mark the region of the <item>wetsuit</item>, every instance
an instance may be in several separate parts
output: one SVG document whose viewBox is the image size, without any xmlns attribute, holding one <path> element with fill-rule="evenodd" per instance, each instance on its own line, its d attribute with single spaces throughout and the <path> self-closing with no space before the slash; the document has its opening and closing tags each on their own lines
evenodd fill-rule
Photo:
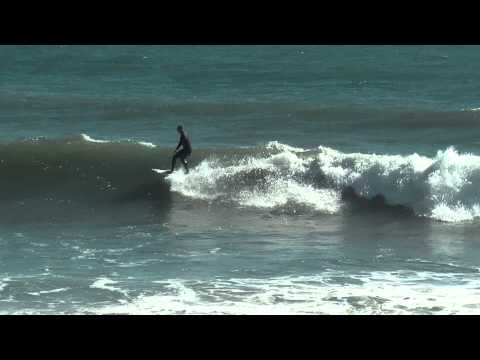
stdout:
<svg viewBox="0 0 480 360">
<path fill-rule="evenodd" d="M 172 167 L 171 172 L 175 171 L 174 170 L 175 164 L 177 158 L 180 158 L 188 174 L 188 168 L 186 160 L 185 161 L 186 157 L 190 156 L 192 152 L 191 144 L 189 139 L 186 134 L 182 131 L 180 138 L 179 144 L 177 146 L 175 150 L 178 150 L 182 145 L 182 149 L 176 153 L 173 157 L 172 162 Z"/>
</svg>

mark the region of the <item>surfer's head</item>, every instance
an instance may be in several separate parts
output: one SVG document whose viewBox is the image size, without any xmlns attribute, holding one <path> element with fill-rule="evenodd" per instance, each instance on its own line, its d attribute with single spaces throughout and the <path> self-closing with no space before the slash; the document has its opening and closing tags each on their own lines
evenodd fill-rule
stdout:
<svg viewBox="0 0 480 360">
<path fill-rule="evenodd" d="M 177 132 L 182 133 L 183 131 L 183 126 L 182 125 L 178 125 L 177 128 Z"/>
</svg>

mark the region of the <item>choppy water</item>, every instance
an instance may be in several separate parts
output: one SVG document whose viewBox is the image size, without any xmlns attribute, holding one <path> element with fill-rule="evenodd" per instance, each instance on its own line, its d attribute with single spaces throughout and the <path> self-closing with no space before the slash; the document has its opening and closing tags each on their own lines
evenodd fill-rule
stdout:
<svg viewBox="0 0 480 360">
<path fill-rule="evenodd" d="M 478 149 L 480 74 L 480 47 L 466 46 L 0 46 L 0 313 L 139 314 L 422 314 L 479 313 L 480 215 L 480 153 Z M 194 147 L 189 176 L 180 170 L 167 177 L 152 173 L 151 168 L 167 168 L 178 139 L 174 129 L 179 122 L 185 126 Z"/>
</svg>

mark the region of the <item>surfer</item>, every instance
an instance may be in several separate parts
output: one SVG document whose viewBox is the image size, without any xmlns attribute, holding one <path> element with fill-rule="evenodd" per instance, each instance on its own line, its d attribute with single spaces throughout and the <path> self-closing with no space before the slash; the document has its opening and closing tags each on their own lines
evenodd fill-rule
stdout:
<svg viewBox="0 0 480 360">
<path fill-rule="evenodd" d="M 189 172 L 187 163 L 186 158 L 191 155 L 192 150 L 190 141 L 185 132 L 182 125 L 177 126 L 177 131 L 180 135 L 179 143 L 176 148 L 174 152 L 174 157 L 173 155 L 172 162 L 171 173 L 173 173 L 175 167 L 176 159 L 180 158 L 183 165 L 187 173 Z M 183 146 L 181 150 L 177 151 L 180 147 Z"/>
</svg>

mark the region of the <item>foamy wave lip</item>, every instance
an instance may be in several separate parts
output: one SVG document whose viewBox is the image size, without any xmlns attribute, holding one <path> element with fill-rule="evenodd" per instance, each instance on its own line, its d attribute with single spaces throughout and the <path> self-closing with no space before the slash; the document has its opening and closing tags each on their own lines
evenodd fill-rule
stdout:
<svg viewBox="0 0 480 360">
<path fill-rule="evenodd" d="M 89 286 L 91 288 L 95 288 L 114 292 L 118 292 L 124 295 L 128 295 L 128 291 L 122 289 L 118 287 L 112 286 L 110 285 L 117 284 L 118 282 L 105 277 L 102 277 L 97 279 L 94 283 Z"/>
<path fill-rule="evenodd" d="M 149 142 L 145 142 L 141 141 L 137 143 L 139 144 L 146 147 L 153 148 L 158 147 L 154 144 Z"/>
<path fill-rule="evenodd" d="M 110 143 L 113 141 L 107 140 L 103 140 L 95 139 L 86 134 L 82 133 L 81 136 L 84 141 L 86 141 L 96 143 Z M 150 148 L 155 148 L 158 147 L 154 144 L 150 142 L 142 141 L 135 142 L 133 141 L 136 145 L 137 144 Z M 132 140 L 125 140 L 129 142 Z"/>
<path fill-rule="evenodd" d="M 479 216 L 480 193 L 478 189 L 480 182 L 480 157 L 470 154 L 460 154 L 452 147 L 438 153 L 434 158 L 429 158 L 415 154 L 406 156 L 394 155 L 354 154 L 345 154 L 332 149 L 320 147 L 318 157 L 320 167 L 326 176 L 338 186 L 352 186 L 362 197 L 371 198 L 379 194 L 384 196 L 389 204 L 407 206 L 413 209 L 417 215 L 429 217 L 437 220 L 453 222 L 471 220 Z"/>
<path fill-rule="evenodd" d="M 35 292 L 29 292 L 28 294 L 35 296 L 39 296 L 43 294 L 48 294 L 64 292 L 70 290 L 70 288 L 68 287 L 64 288 L 61 288 L 50 290 Z"/>
<path fill-rule="evenodd" d="M 383 272 L 363 273 L 351 275 L 340 272 L 327 271 L 323 275 L 278 277 L 267 279 L 217 279 L 210 281 L 189 281 L 175 279 L 157 282 L 165 285 L 165 290 L 154 295 L 142 295 L 126 303 L 87 310 L 99 314 L 117 313 L 122 314 L 341 314 L 475 314 L 479 312 L 480 280 L 476 277 L 459 277 L 454 274 L 423 272 L 416 273 L 406 272 Z M 339 282 L 336 278 L 351 279 L 347 284 L 343 281 Z"/>
<path fill-rule="evenodd" d="M 4 290 L 8 284 L 8 282 L 12 279 L 8 278 L 3 278 L 5 279 L 0 280 L 0 292 Z"/>
<path fill-rule="evenodd" d="M 110 140 L 103 140 L 95 139 L 90 136 L 86 134 L 82 133 L 81 136 L 84 141 L 95 143 L 112 143 L 112 141 Z M 133 143 L 150 148 L 155 148 L 158 146 L 150 142 L 142 141 L 137 141 L 139 142 L 132 141 Z M 125 141 L 129 142 L 132 140 L 127 140 Z"/>
<path fill-rule="evenodd" d="M 280 143 L 281 142 L 275 141 L 271 141 L 266 145 L 266 149 L 273 150 L 283 151 L 296 152 L 303 152 L 307 151 L 307 150 L 300 148 L 295 147 Z"/>
<path fill-rule="evenodd" d="M 108 143 L 111 141 L 106 140 L 102 140 L 94 139 L 88 135 L 82 133 L 81 135 L 84 140 L 89 142 L 98 143 Z"/>
</svg>

